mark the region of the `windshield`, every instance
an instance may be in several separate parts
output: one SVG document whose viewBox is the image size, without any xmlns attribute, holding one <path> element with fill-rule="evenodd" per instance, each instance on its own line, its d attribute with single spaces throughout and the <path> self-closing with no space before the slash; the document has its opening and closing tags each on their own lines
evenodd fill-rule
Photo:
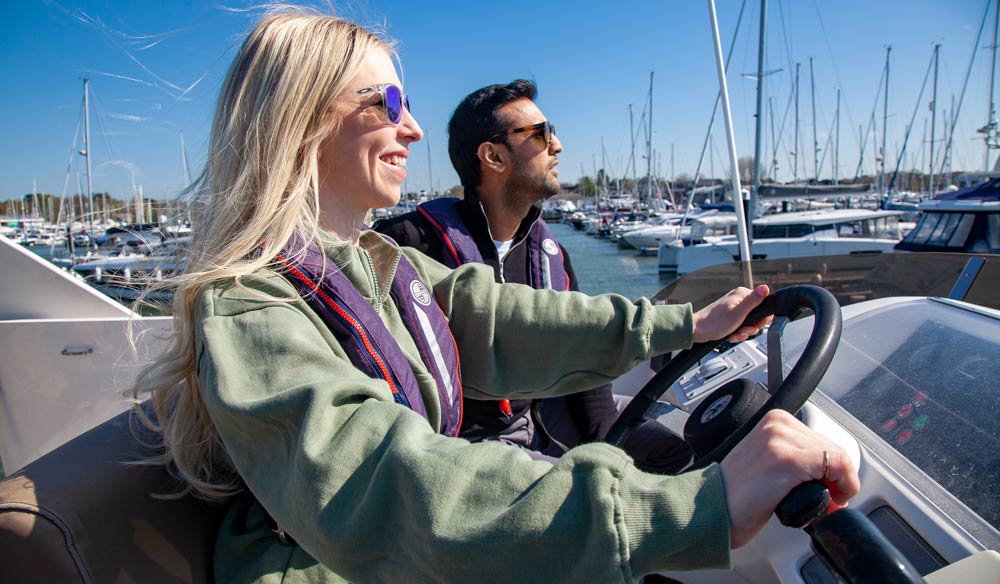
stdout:
<svg viewBox="0 0 1000 584">
<path fill-rule="evenodd" d="M 948 301 L 914 298 L 845 309 L 843 335 L 836 356 L 818 390 L 842 407 L 853 418 L 996 528 L 1000 526 L 1000 424 L 1000 318 L 955 307 Z M 843 307 L 878 298 L 948 296 L 964 271 L 970 255 L 939 253 L 895 253 L 872 256 L 834 256 L 751 262 L 754 280 L 778 289 L 795 284 L 819 284 L 832 292 Z M 673 303 L 691 302 L 697 310 L 741 283 L 742 265 L 734 263 L 699 270 L 667 285 L 655 298 Z M 1000 310 L 1000 257 L 985 255 L 985 262 L 964 298 L 971 303 Z M 813 319 L 807 318 L 790 324 L 783 335 L 785 373 L 795 364 Z"/>
<path fill-rule="evenodd" d="M 1000 525 L 1000 431 L 1000 359 L 1000 318 L 960 308 L 944 301 L 913 299 L 845 318 L 843 333 L 834 361 L 817 388 L 939 484 L 996 527 Z M 789 346 L 782 363 L 787 373 L 801 352 L 801 339 L 812 326 L 805 321 L 791 325 L 785 334 Z"/>
</svg>

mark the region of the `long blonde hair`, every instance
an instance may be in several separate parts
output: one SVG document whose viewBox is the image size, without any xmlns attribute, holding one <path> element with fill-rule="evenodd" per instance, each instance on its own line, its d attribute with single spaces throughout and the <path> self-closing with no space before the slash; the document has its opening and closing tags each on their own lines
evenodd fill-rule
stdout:
<svg viewBox="0 0 1000 584">
<path fill-rule="evenodd" d="M 362 27 L 342 19 L 302 9 L 286 10 L 263 17 L 250 31 L 228 71 L 215 112 L 206 166 L 192 189 L 193 234 L 186 271 L 161 285 L 174 289 L 172 338 L 166 351 L 140 373 L 132 390 L 136 400 L 149 393 L 155 416 L 149 417 L 137 406 L 142 423 L 157 432 L 165 453 L 149 462 L 166 465 L 185 485 L 181 494 L 191 492 L 208 499 L 221 499 L 241 489 L 217 432 L 206 411 L 198 381 L 195 348 L 196 308 L 199 298 L 211 284 L 228 280 L 239 284 L 240 277 L 269 266 L 279 251 L 294 237 L 314 241 L 319 234 L 318 153 L 322 142 L 336 130 L 340 120 L 333 113 L 335 100 L 358 73 L 368 56 L 379 47 L 392 53 L 392 44 Z"/>
</svg>

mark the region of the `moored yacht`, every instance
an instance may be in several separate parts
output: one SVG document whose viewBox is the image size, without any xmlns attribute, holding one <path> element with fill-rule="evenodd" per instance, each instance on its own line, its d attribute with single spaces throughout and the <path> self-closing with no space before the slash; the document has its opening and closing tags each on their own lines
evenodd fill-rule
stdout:
<svg viewBox="0 0 1000 584">
<path fill-rule="evenodd" d="M 986 181 L 966 188 L 941 194 L 934 198 L 920 202 L 918 207 L 920 212 L 916 226 L 906 237 L 894 247 L 899 251 L 921 251 L 987 253 L 1000 253 L 1000 175 L 987 175 Z"/>
<path fill-rule="evenodd" d="M 828 210 L 780 213 L 753 220 L 752 259 L 767 259 L 850 254 L 875 254 L 891 252 L 902 237 L 898 219 L 902 211 L 854 209 L 832 209 Z M 723 236 L 679 249 L 676 254 L 676 271 L 680 276 L 708 266 L 734 261 L 739 258 L 738 244 L 736 236 Z"/>
</svg>

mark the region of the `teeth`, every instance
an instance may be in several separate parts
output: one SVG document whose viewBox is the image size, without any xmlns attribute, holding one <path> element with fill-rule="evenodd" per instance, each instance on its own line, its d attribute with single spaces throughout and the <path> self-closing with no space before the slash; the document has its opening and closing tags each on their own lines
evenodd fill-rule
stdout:
<svg viewBox="0 0 1000 584">
<path fill-rule="evenodd" d="M 397 155 L 389 155 L 391 156 L 382 157 L 384 161 L 391 165 L 405 167 L 407 158 Z"/>
</svg>

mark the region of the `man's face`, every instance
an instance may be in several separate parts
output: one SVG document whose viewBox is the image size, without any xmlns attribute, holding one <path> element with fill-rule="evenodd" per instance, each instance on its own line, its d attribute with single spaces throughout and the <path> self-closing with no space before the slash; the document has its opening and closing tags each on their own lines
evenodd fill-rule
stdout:
<svg viewBox="0 0 1000 584">
<path fill-rule="evenodd" d="M 550 197 L 560 193 L 560 184 L 558 178 L 558 153 L 562 151 L 561 141 L 552 133 L 550 143 L 545 141 L 544 130 L 537 130 L 511 134 L 506 137 L 510 153 L 511 165 L 507 186 L 507 193 L 529 197 L 532 202 Z M 508 120 L 508 130 L 528 126 L 547 120 L 535 103 L 527 99 L 519 99 L 500 108 L 500 115 Z"/>
</svg>

